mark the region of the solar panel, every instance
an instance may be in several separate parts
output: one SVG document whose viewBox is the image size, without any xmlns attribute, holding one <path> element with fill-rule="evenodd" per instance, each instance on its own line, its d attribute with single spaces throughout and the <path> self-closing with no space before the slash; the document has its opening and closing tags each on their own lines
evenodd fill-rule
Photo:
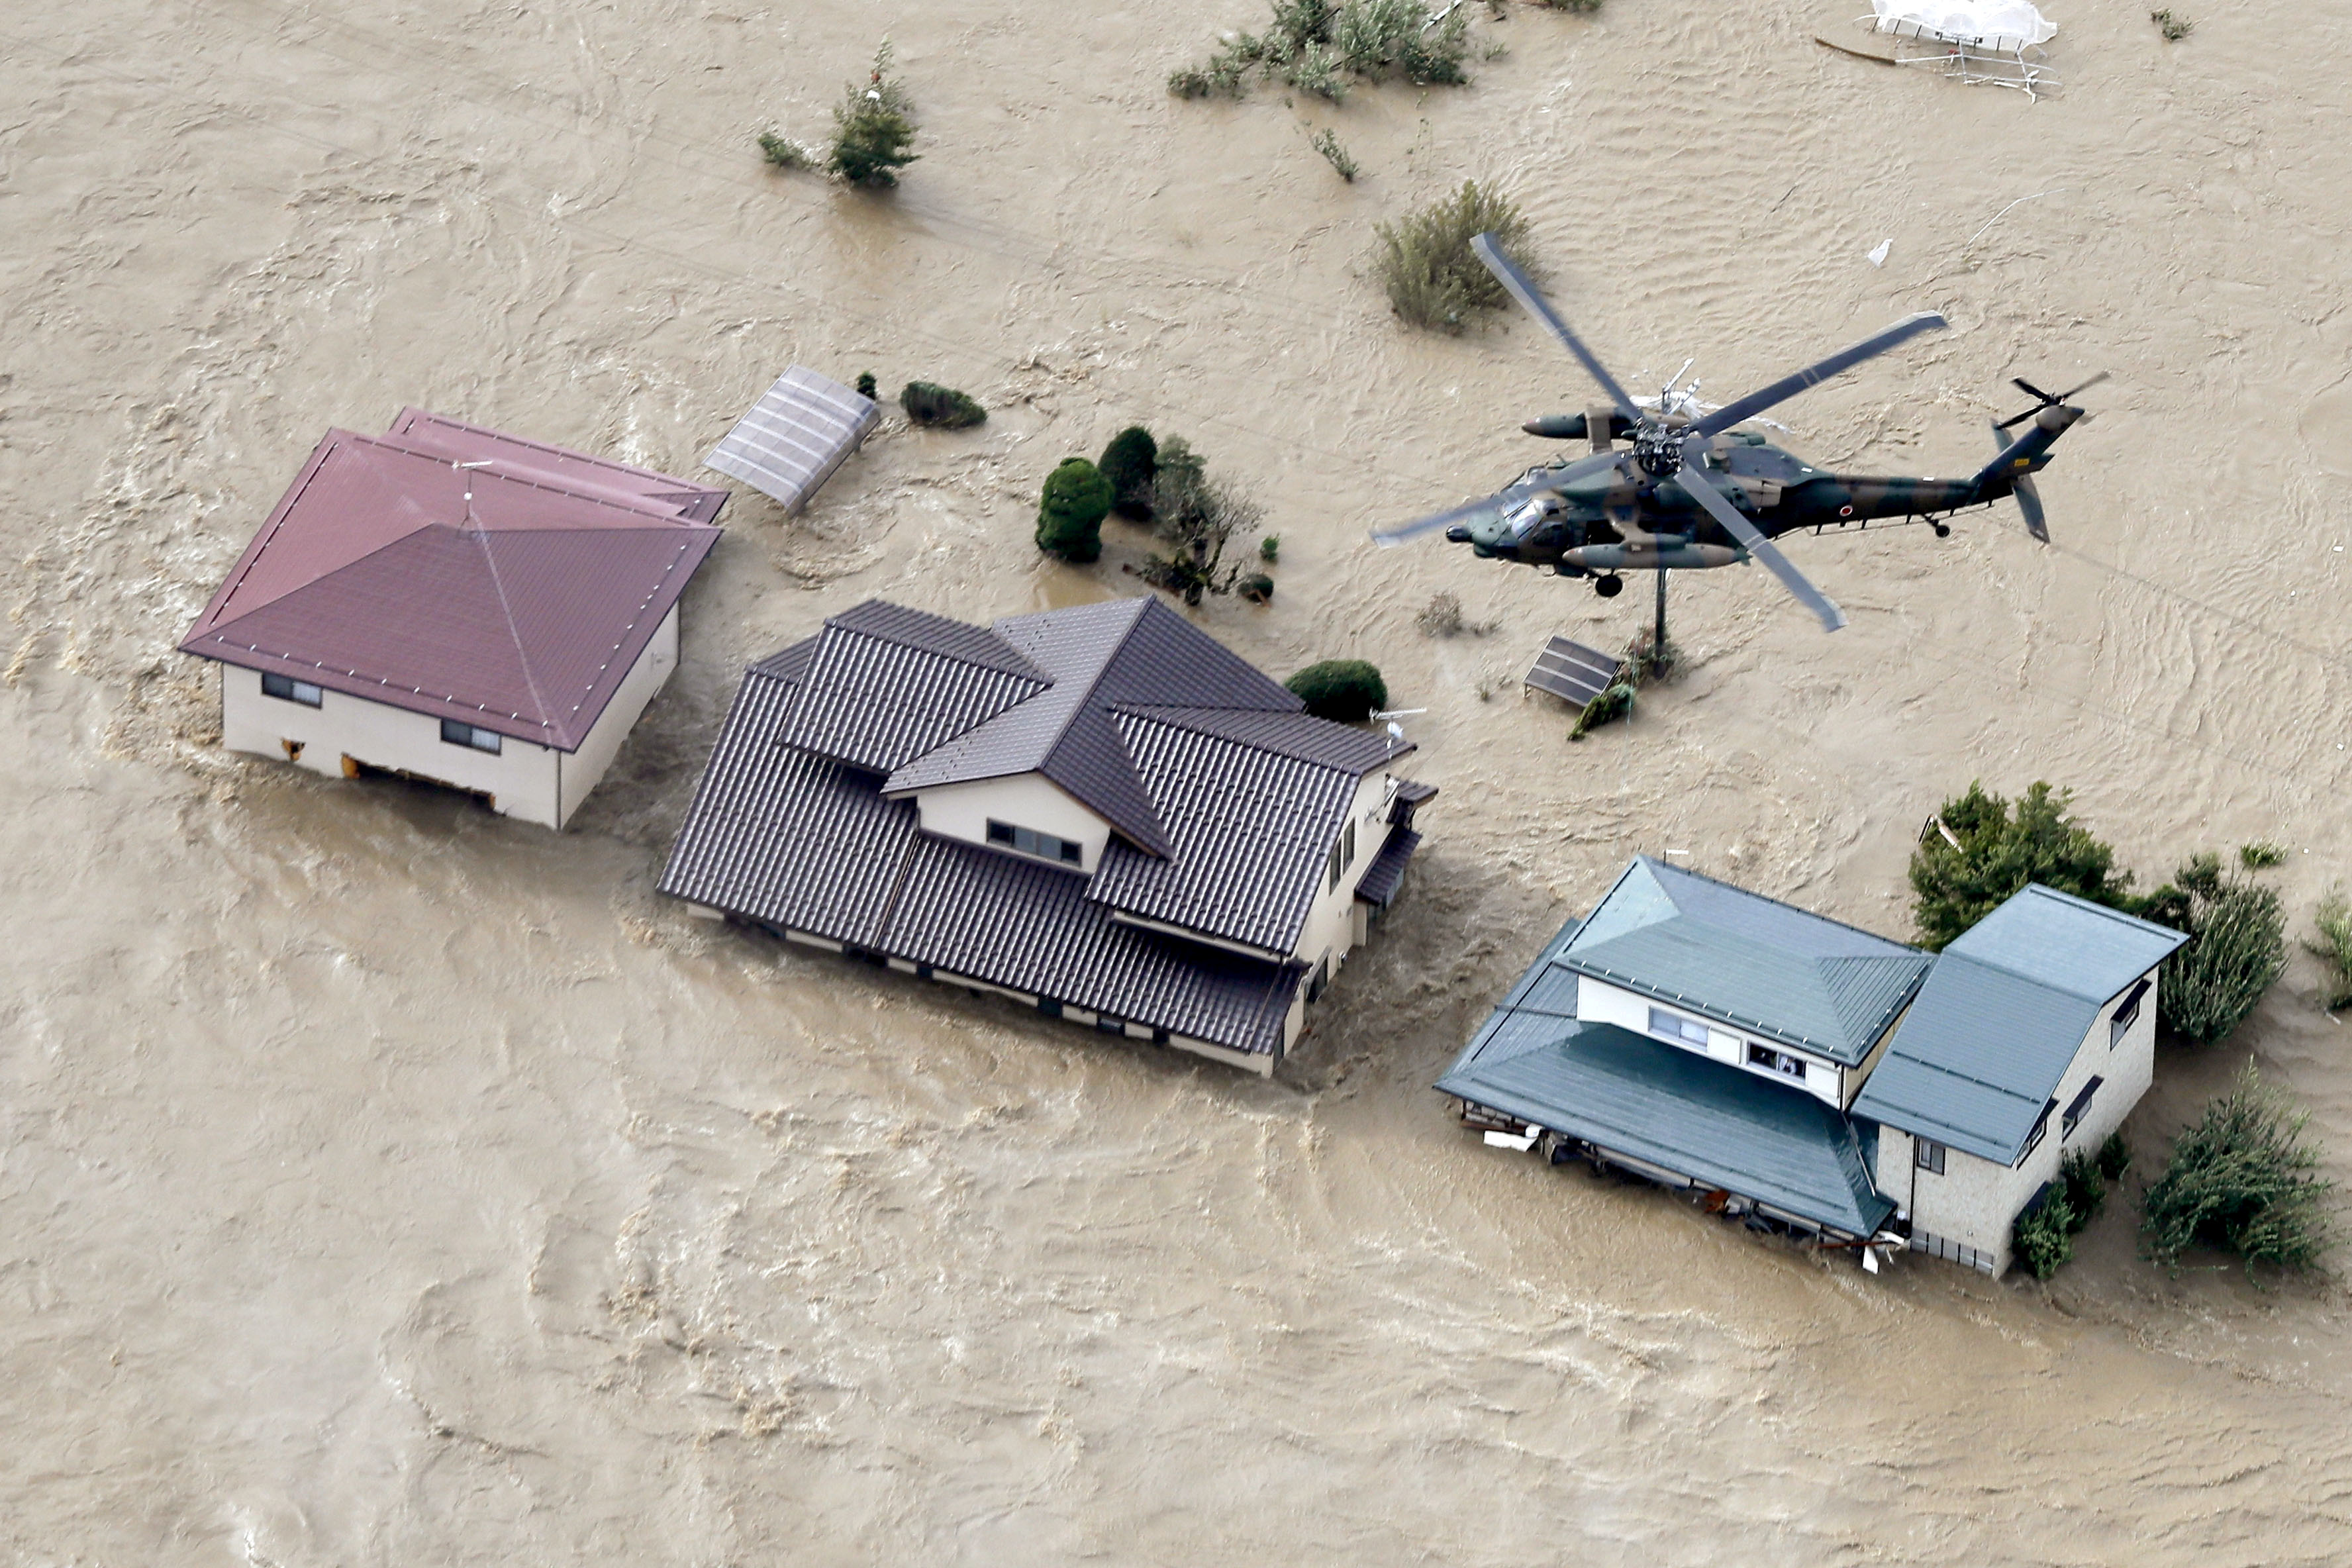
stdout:
<svg viewBox="0 0 2352 1568">
<path fill-rule="evenodd" d="M 797 513 L 878 423 L 879 412 L 875 401 L 796 364 L 781 376 L 704 459 L 704 466 L 743 482 L 781 502 L 788 514 Z"/>
<path fill-rule="evenodd" d="M 1620 662 L 1616 658 L 1559 637 L 1553 637 L 1526 678 L 1523 684 L 1580 706 L 1590 702 L 1614 681 Z"/>
</svg>

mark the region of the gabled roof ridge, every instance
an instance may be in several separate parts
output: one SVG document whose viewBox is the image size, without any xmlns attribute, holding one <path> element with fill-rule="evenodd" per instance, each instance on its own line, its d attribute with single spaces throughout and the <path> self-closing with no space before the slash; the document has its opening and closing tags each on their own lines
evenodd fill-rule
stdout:
<svg viewBox="0 0 2352 1568">
<path fill-rule="evenodd" d="M 358 437 L 369 444 L 436 464 L 459 468 L 469 462 L 478 466 L 466 470 L 471 476 L 496 479 L 505 483 L 524 484 L 588 504 L 609 507 L 651 519 L 671 528 L 713 528 L 717 526 L 659 507 L 652 496 L 633 494 L 622 489 L 572 480 L 552 469 L 540 468 L 515 458 L 459 458 L 432 446 L 389 435 Z M 573 524 L 562 529 L 547 529 L 541 531 L 578 531 L 593 524 Z"/>
<path fill-rule="evenodd" d="M 1094 704 L 1094 695 L 1158 600 L 1146 596 L 1129 601 L 1139 605 L 1114 644 L 1085 682 L 1044 753 L 1039 771 L 1051 766 L 1081 711 Z M 1131 754 L 1126 758 L 1130 772 L 1136 771 Z M 1050 610 L 1040 615 L 1055 614 Z"/>
<path fill-rule="evenodd" d="M 899 604 L 878 596 L 869 597 L 824 619 L 818 634 L 835 629 L 875 641 L 981 668 L 988 668 L 1051 689 L 1057 679 L 994 630 L 994 625 L 982 626 Z M 892 632 L 884 626 L 859 624 L 850 618 L 870 611 L 883 611 L 940 624 L 969 637 L 984 637 L 997 645 L 1003 654 L 1003 662 L 993 665 Z"/>
</svg>

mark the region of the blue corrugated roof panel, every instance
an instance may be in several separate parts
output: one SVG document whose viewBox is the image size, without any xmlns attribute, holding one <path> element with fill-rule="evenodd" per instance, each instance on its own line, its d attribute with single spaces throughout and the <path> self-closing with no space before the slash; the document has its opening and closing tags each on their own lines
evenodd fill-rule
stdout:
<svg viewBox="0 0 2352 1568">
<path fill-rule="evenodd" d="M 1895 1206 L 1873 1187 L 1853 1127 L 1835 1109 L 1802 1092 L 1605 1024 L 1581 1023 L 1527 1013 L 1505 1013 L 1490 1023 L 1435 1087 L 1446 1093 L 1769 1206 L 1832 1231 L 1864 1237 L 1874 1234 Z"/>
<path fill-rule="evenodd" d="M 1861 1062 L 1917 988 L 1932 960 L 1923 952 L 1643 856 L 1636 858 L 1559 954 L 1559 961 L 1585 974 L 1849 1065 Z"/>
<path fill-rule="evenodd" d="M 2101 1004 L 2123 992 L 2184 942 L 2182 933 L 2043 886 L 2029 885 L 1950 944 L 1946 951 L 1969 957 L 2059 991 Z"/>
</svg>

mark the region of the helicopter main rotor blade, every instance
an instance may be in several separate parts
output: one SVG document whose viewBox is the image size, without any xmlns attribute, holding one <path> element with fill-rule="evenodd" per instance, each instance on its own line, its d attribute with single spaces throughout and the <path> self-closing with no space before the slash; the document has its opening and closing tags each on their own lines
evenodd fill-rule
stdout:
<svg viewBox="0 0 2352 1568">
<path fill-rule="evenodd" d="M 1948 327 L 1947 320 L 1935 311 L 1917 312 L 1869 337 L 1706 416 L 1690 428 L 1695 435 L 1711 437 L 1816 384 L 1926 331 Z"/>
<path fill-rule="evenodd" d="M 1821 620 L 1825 631 L 1833 633 L 1848 624 L 1844 612 L 1809 581 L 1753 524 L 1724 498 L 1719 490 L 1700 475 L 1700 459 L 1705 448 L 1705 438 L 1695 437 L 1685 443 L 1684 465 L 1676 482 L 1743 546 L 1778 577 L 1783 585 Z"/>
<path fill-rule="evenodd" d="M 1372 531 L 1370 537 L 1380 547 L 1391 547 L 1431 531 L 1486 512 L 1506 510 L 1536 495 L 1618 465 L 1625 454 L 1613 452 L 1592 456 L 1559 468 L 1546 468 L 1485 499 L 1424 517 L 1396 528 Z"/>
<path fill-rule="evenodd" d="M 1476 236 L 1470 243 L 1482 262 L 1519 304 L 1552 332 L 1611 397 L 1616 411 L 1638 424 L 1642 414 L 1617 382 L 1546 301 L 1525 273 L 1500 250 L 1491 232 Z"/>
<path fill-rule="evenodd" d="M 2077 395 L 2109 379 L 2110 373 L 2103 370 L 2063 394 L 2059 395 L 2057 401 L 2062 404 L 2069 402 Z"/>
</svg>

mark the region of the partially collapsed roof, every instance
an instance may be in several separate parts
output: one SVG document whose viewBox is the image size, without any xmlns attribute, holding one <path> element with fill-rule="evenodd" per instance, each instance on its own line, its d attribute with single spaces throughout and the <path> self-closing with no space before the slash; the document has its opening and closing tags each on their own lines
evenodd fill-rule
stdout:
<svg viewBox="0 0 2352 1568">
<path fill-rule="evenodd" d="M 1803 1221 L 1850 1236 L 1871 1237 L 1894 1207 L 1874 1189 L 1853 1128 L 1838 1110 L 1803 1091 L 1612 1026 L 1575 1019 L 1578 974 L 1563 959 L 1578 935 L 1571 921 L 1497 1007 L 1436 1086 L 1442 1091 L 1697 1184 L 1754 1200 Z"/>
<path fill-rule="evenodd" d="M 872 430 L 880 416 L 874 400 L 796 364 L 772 384 L 703 461 L 705 467 L 741 481 L 781 502 L 788 514 L 798 512 Z"/>
<path fill-rule="evenodd" d="M 1365 775 L 1410 749 L 1395 741 L 1314 719 L 1291 694 L 1154 599 L 1133 599 L 1003 619 L 986 628 L 872 600 L 830 619 L 819 635 L 752 665 L 660 883 L 666 892 L 759 921 L 1255 1054 L 1275 1049 L 1302 972 L 1286 961 L 1323 877 L 1327 855 Z M 1049 778 L 1117 829 L 1094 873 L 1047 866 L 918 830 L 917 792 L 1034 772 Z M 1231 953 L 1132 921 L 1252 950 Z"/>
<path fill-rule="evenodd" d="M 1932 961 L 1925 952 L 1647 857 L 1633 860 L 1559 956 L 1570 969 L 1847 1065 L 1859 1064 L 1918 987 Z"/>
<path fill-rule="evenodd" d="M 332 430 L 322 440 L 180 645 L 181 650 L 571 752 L 582 742 L 720 533 L 710 523 L 726 492 L 408 408 L 384 438 Z"/>
<path fill-rule="evenodd" d="M 2181 945 L 2182 934 L 2037 884 L 2014 895 L 1944 951 L 1853 1107 L 1853 1112 L 2000 1163 L 2014 1163 L 2081 1045 L 2109 1005 Z"/>
</svg>

